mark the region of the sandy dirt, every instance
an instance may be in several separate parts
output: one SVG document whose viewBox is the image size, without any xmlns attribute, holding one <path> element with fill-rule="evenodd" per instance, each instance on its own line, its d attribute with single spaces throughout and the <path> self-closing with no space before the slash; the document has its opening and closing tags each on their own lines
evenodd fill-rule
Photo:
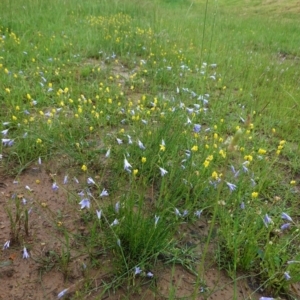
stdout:
<svg viewBox="0 0 300 300">
<path fill-rule="evenodd" d="M 1 249 L 0 266 L 0 299 L 14 300 L 37 299 L 57 299 L 57 294 L 68 287 L 68 293 L 64 299 L 73 299 L 77 291 L 82 291 L 88 277 L 93 286 L 92 292 L 86 294 L 85 299 L 167 299 L 172 295 L 179 299 L 191 299 L 194 290 L 195 276 L 181 265 L 168 266 L 162 263 L 158 266 L 153 280 L 138 283 L 140 278 L 137 278 L 136 287 L 120 287 L 113 293 L 106 293 L 103 297 L 99 298 L 99 294 L 104 291 L 101 285 L 102 280 L 110 280 L 110 257 L 101 257 L 101 267 L 84 269 L 83 265 L 88 264 L 87 255 L 76 250 L 76 246 L 71 244 L 71 256 L 69 260 L 67 275 L 63 272 L 63 266 L 57 264 L 54 253 L 61 255 L 65 240 L 62 228 L 72 232 L 80 230 L 79 206 L 75 208 L 68 199 L 71 195 L 60 187 L 58 191 L 52 191 L 52 185 L 55 179 L 62 187 L 63 174 L 51 174 L 51 168 L 35 165 L 30 168 L 17 178 L 0 178 L 1 183 L 0 188 L 0 241 L 1 245 L 12 238 L 10 224 L 6 209 L 10 209 L 14 213 L 16 209 L 12 205 L 15 197 L 27 200 L 25 206 L 31 210 L 29 217 L 29 234 L 27 237 L 22 226 L 20 232 L 20 243 L 14 243 L 7 249 Z M 225 299 L 258 299 L 260 295 L 253 291 L 254 287 L 245 279 L 238 280 L 236 286 L 236 298 L 234 298 L 234 285 L 232 281 L 224 272 L 220 272 L 212 262 L 208 261 L 204 278 L 205 285 L 200 285 L 200 292 L 197 299 L 227 300 Z M 178 234 L 187 236 L 183 241 L 194 247 L 200 254 L 203 250 L 201 246 L 201 236 L 207 234 L 208 226 L 204 220 L 200 220 L 194 225 L 184 225 Z M 71 179 L 67 190 L 78 191 L 81 187 Z M 31 258 L 24 259 L 22 250 L 25 245 Z M 209 253 L 208 258 L 212 257 Z"/>
</svg>

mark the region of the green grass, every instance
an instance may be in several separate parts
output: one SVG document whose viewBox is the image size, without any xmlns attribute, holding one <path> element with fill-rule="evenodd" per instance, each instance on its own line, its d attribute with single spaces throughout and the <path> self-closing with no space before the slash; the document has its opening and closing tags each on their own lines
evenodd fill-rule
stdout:
<svg viewBox="0 0 300 300">
<path fill-rule="evenodd" d="M 128 280 L 131 284 L 137 276 L 147 278 L 146 271 L 152 271 L 164 257 L 174 257 L 180 241 L 175 239 L 175 232 L 186 222 L 194 223 L 199 210 L 210 222 L 209 234 L 204 242 L 206 251 L 213 238 L 213 230 L 217 232 L 216 261 L 234 280 L 239 272 L 257 274 L 261 285 L 270 295 L 292 295 L 291 284 L 299 281 L 299 264 L 288 261 L 299 261 L 298 205 L 299 155 L 299 76 L 300 50 L 298 41 L 299 25 L 295 3 L 289 2 L 290 9 L 285 9 L 283 2 L 239 1 L 83 1 L 5 1 L 0 3 L 0 79 L 1 123 L 10 122 L 0 130 L 9 129 L 7 135 L 3 132 L 3 139 L 13 140 L 13 145 L 5 145 L 10 141 L 2 140 L 1 173 L 13 176 L 19 175 L 41 156 L 43 163 L 65 158 L 55 171 L 80 176 L 82 186 L 87 188 L 86 179 L 91 176 L 97 182 L 90 195 L 85 193 L 84 197 L 89 199 L 92 206 L 79 212 L 90 233 L 85 239 L 66 231 L 65 251 L 69 254 L 69 239 L 76 240 L 81 246 L 81 253 L 88 253 L 92 268 L 96 268 L 99 252 L 113 256 L 112 281 L 107 283 L 107 288 Z M 207 253 L 204 249 L 202 258 L 189 266 L 197 275 L 194 298 L 202 281 Z M 67 275 L 69 257 L 62 253 L 61 258 L 55 257 L 54 262 L 62 266 Z M 281 230 L 283 212 L 288 213 L 293 219 L 288 230 Z M 109 191 L 108 202 L 99 196 L 104 187 Z M 80 197 L 73 194 L 71 202 L 78 209 Z M 123 169 L 125 158 L 131 165 L 130 172 Z M 193 130 L 195 123 L 203 126 L 199 132 Z M 96 217 L 95 209 L 103 211 L 101 219 Z M 12 214 L 10 209 L 11 228 L 16 228 Z M 273 221 L 267 224 L 263 221 L 267 214 Z M 138 266 L 144 271 L 138 275 L 133 272 Z M 168 172 L 162 177 L 160 167 Z M 234 184 L 234 191 L 229 191 L 230 183 Z M 286 271 L 291 277 L 290 281 L 285 279 Z M 152 200 L 148 204 L 149 190 Z M 110 148 L 110 156 L 105 156 Z"/>
</svg>

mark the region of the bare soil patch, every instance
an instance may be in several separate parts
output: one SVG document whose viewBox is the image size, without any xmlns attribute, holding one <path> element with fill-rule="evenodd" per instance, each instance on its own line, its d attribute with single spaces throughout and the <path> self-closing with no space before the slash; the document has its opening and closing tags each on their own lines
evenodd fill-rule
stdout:
<svg viewBox="0 0 300 300">
<path fill-rule="evenodd" d="M 34 166 L 15 179 L 9 178 L 2 180 L 0 190 L 0 203 L 2 208 L 0 212 L 0 240 L 2 244 L 11 238 L 10 223 L 5 208 L 9 207 L 13 209 L 12 203 L 15 196 L 26 199 L 26 204 L 31 210 L 29 220 L 29 237 L 21 227 L 19 243 L 12 244 L 10 248 L 1 251 L 0 269 L 1 295 L 0 299 L 57 299 L 58 293 L 67 288 L 69 293 L 64 297 L 71 299 L 76 296 L 76 291 L 83 291 L 86 282 L 92 282 L 92 288 L 86 294 L 86 299 L 97 299 L 103 291 L 102 281 L 110 282 L 111 257 L 103 255 L 99 267 L 86 267 L 88 263 L 87 254 L 81 253 L 71 241 L 71 255 L 68 259 L 66 270 L 57 258 L 64 254 L 65 238 L 63 233 L 65 229 L 71 232 L 77 232 L 81 230 L 80 224 L 79 207 L 75 207 L 69 200 L 70 194 L 61 188 L 57 191 L 52 191 L 52 184 L 54 180 L 62 184 L 63 177 L 52 174 L 41 166 Z M 118 287 L 115 292 L 105 293 L 101 299 L 167 299 L 172 293 L 176 298 L 190 299 L 193 293 L 196 279 L 194 275 L 182 266 L 177 264 L 172 266 L 161 263 L 155 271 L 154 280 L 143 281 L 137 277 L 134 287 Z M 221 300 L 234 298 L 234 284 L 232 280 L 208 261 L 208 267 L 204 279 L 205 285 L 201 286 L 202 295 L 197 299 L 210 299 Z M 182 231 L 186 233 L 186 242 L 196 247 L 197 251 L 201 254 L 201 236 L 207 233 L 208 226 L 205 221 L 201 220 L 193 226 L 183 226 Z M 236 290 L 238 299 L 258 299 L 258 295 L 253 292 L 245 279 L 237 280 Z M 71 179 L 68 189 L 79 190 L 81 186 Z M 22 249 L 25 244 L 31 258 L 22 259 Z"/>
</svg>

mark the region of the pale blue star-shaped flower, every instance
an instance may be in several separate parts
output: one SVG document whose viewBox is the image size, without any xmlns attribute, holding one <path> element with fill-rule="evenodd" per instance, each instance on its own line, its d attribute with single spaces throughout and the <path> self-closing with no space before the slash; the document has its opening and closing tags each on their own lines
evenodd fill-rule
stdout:
<svg viewBox="0 0 300 300">
<path fill-rule="evenodd" d="M 283 219 L 288 221 L 293 222 L 292 218 L 287 214 L 284 212 L 282 212 L 281 217 Z"/>
<path fill-rule="evenodd" d="M 23 249 L 23 259 L 27 259 L 31 257 L 30 256 L 25 246 Z"/>
<path fill-rule="evenodd" d="M 52 189 L 53 191 L 57 191 L 59 188 L 56 182 L 55 181 L 52 185 Z"/>
<path fill-rule="evenodd" d="M 124 158 L 124 170 L 130 173 L 131 173 L 130 167 L 131 168 L 132 168 L 131 164 L 128 162 L 126 158 Z"/>
<path fill-rule="evenodd" d="M 110 155 L 111 149 L 109 148 L 106 153 L 105 156 L 105 158 L 108 158 Z"/>
<path fill-rule="evenodd" d="M 291 279 L 291 275 L 290 277 L 289 272 L 284 272 L 285 281 L 286 279 L 287 281 Z"/>
<path fill-rule="evenodd" d="M 100 211 L 96 210 L 96 214 L 98 219 L 100 220 L 102 215 L 102 210 L 98 210 Z"/>
<path fill-rule="evenodd" d="M 3 146 L 9 146 L 9 147 L 13 145 L 14 144 L 14 140 L 10 139 L 2 139 L 2 142 Z"/>
<path fill-rule="evenodd" d="M 10 240 L 9 240 L 5 242 L 3 248 L 3 250 L 5 250 L 9 248 L 10 244 Z"/>
<path fill-rule="evenodd" d="M 194 214 L 196 217 L 200 218 L 201 214 L 202 214 L 202 210 L 197 210 Z"/>
<path fill-rule="evenodd" d="M 135 268 L 134 275 L 137 275 L 141 273 L 142 271 L 140 267 L 138 266 L 136 267 Z"/>
<path fill-rule="evenodd" d="M 57 298 L 59 299 L 66 295 L 68 290 L 68 288 L 63 290 L 58 294 Z"/>
<path fill-rule="evenodd" d="M 160 218 L 160 217 L 155 215 L 155 228 L 157 224 Z"/>
<path fill-rule="evenodd" d="M 128 139 L 128 144 L 132 144 L 133 143 L 130 135 L 127 135 Z"/>
<path fill-rule="evenodd" d="M 111 227 L 115 226 L 119 224 L 119 222 L 116 218 L 110 225 Z"/>
<path fill-rule="evenodd" d="M 199 124 L 195 124 L 193 130 L 193 131 L 197 133 L 200 132 L 201 128 L 201 125 Z"/>
<path fill-rule="evenodd" d="M 159 167 L 161 174 L 161 176 L 163 176 L 167 174 L 168 172 L 168 171 L 160 167 Z"/>
<path fill-rule="evenodd" d="M 109 196 L 109 195 L 108 191 L 104 188 L 100 194 L 100 197 L 104 197 Z"/>
<path fill-rule="evenodd" d="M 79 203 L 81 205 L 81 209 L 88 208 L 89 210 L 90 206 L 90 200 L 87 198 L 82 199 Z"/>
<path fill-rule="evenodd" d="M 280 228 L 282 230 L 283 231 L 290 228 L 291 224 L 292 223 L 287 223 L 283 224 Z"/>
<path fill-rule="evenodd" d="M 92 184 L 95 185 L 96 184 L 94 180 L 92 179 L 94 178 L 88 177 L 87 180 L 87 184 L 92 185 Z"/>
<path fill-rule="evenodd" d="M 236 190 L 237 186 L 234 184 L 227 182 L 226 183 L 229 188 L 230 192 L 231 192 L 235 190 Z"/>
<path fill-rule="evenodd" d="M 120 207 L 120 202 L 118 201 L 115 205 L 115 212 L 118 213 L 119 213 Z"/>
<path fill-rule="evenodd" d="M 64 178 L 63 183 L 65 186 L 68 182 L 68 175 L 65 175 Z"/>
<path fill-rule="evenodd" d="M 267 213 L 264 217 L 263 221 L 265 226 L 268 228 L 268 225 L 271 224 L 272 224 L 272 220 L 268 215 Z"/>
<path fill-rule="evenodd" d="M 146 276 L 150 278 L 151 278 L 155 275 L 153 273 L 149 271 L 150 272 L 147 272 Z"/>
<path fill-rule="evenodd" d="M 138 141 L 138 145 L 140 149 L 145 150 L 146 148 L 143 143 L 139 140 Z"/>
</svg>

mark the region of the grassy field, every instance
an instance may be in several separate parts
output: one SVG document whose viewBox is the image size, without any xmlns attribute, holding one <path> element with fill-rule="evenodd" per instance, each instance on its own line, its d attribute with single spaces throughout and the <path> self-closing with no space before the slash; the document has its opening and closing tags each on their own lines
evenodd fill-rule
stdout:
<svg viewBox="0 0 300 300">
<path fill-rule="evenodd" d="M 160 263 L 181 264 L 195 276 L 194 291 L 187 299 L 209 299 L 210 291 L 204 288 L 208 257 L 235 282 L 240 275 L 253 276 L 262 295 L 282 299 L 299 299 L 299 290 L 295 288 L 300 279 L 299 228 L 299 194 L 300 172 L 299 146 L 300 134 L 300 84 L 299 1 L 210 1 L 166 0 L 144 1 L 15 0 L 2 0 L 0 6 L 0 112 L 2 143 L 0 147 L 0 173 L 3 180 L 18 181 L 33 166 L 46 169 L 52 180 L 47 182 L 36 181 L 40 189 L 51 187 L 53 194 L 64 191 L 64 200 L 73 210 L 72 220 L 79 220 L 88 234 L 78 235 L 80 228 L 70 229 L 56 211 L 51 212 L 58 239 L 65 250 L 57 255 L 53 266 L 65 275 L 64 287 L 68 288 L 68 265 L 76 255 L 87 255 L 86 268 L 91 271 L 101 267 L 101 255 L 108 255 L 112 263 L 109 280 L 96 289 L 90 276 L 83 277 L 84 287 L 69 294 L 72 299 L 85 299 L 92 289 L 98 297 L 121 286 L 154 285 Z M 19 198 L 13 192 L 2 207 L 3 214 L 10 224 L 10 233 L 2 240 L 11 244 L 2 252 L 29 249 L 46 273 L 45 261 L 34 252 L 34 238 L 31 232 L 31 210 L 47 205 L 27 187 Z M 200 221 L 205 220 L 207 231 L 201 238 L 201 251 L 186 246 L 184 228 Z M 74 254 L 70 249 L 71 243 L 76 243 L 78 251 Z M 170 292 L 168 299 L 177 298 Z M 234 291 L 234 299 L 240 299 Z"/>
</svg>

